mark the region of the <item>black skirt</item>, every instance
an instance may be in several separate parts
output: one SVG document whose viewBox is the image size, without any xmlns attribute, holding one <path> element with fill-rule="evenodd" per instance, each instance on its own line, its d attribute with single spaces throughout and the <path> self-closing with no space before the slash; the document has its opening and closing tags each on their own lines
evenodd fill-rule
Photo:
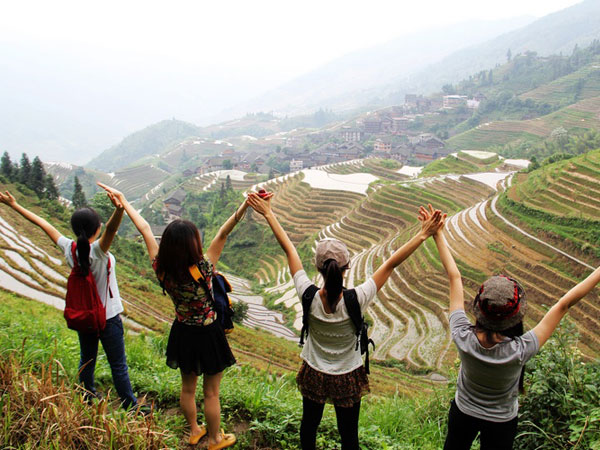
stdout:
<svg viewBox="0 0 600 450">
<path fill-rule="evenodd" d="M 182 373 L 188 373 L 212 375 L 219 373 L 236 363 L 235 357 L 232 353 L 223 329 L 218 321 L 206 326 L 199 326 L 187 325 L 175 320 L 171 328 L 166 351 L 167 365 L 174 369 L 179 368 Z"/>
</svg>

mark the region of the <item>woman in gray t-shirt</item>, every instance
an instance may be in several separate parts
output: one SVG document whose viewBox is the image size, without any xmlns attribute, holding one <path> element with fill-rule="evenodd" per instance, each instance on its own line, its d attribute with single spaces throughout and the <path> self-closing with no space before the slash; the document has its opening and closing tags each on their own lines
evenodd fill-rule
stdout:
<svg viewBox="0 0 600 450">
<path fill-rule="evenodd" d="M 532 330 L 523 335 L 523 318 L 526 306 L 523 290 L 517 281 L 506 276 L 494 276 L 484 282 L 471 305 L 477 324 L 472 326 L 465 313 L 463 289 L 461 275 L 449 250 L 442 232 L 443 225 L 434 235 L 441 261 L 447 273 L 450 286 L 450 326 L 452 338 L 457 348 L 461 361 L 457 384 L 457 390 L 449 412 L 448 432 L 444 449 L 469 449 L 477 434 L 480 433 L 481 449 L 511 449 L 517 430 L 518 396 L 522 383 L 523 368 L 526 362 L 534 356 L 549 338 L 568 310 L 595 287 L 600 281 L 600 267 L 584 280 L 564 295 Z M 422 208 L 422 215 L 430 215 L 434 212 L 430 205 L 429 212 Z"/>
</svg>

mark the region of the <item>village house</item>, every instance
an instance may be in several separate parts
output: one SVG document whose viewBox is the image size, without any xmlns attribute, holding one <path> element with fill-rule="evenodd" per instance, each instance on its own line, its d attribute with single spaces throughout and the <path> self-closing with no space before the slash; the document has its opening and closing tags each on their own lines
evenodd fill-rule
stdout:
<svg viewBox="0 0 600 450">
<path fill-rule="evenodd" d="M 295 172 L 303 169 L 304 165 L 304 164 L 303 160 L 300 160 L 292 159 L 289 164 L 290 168 L 290 172 Z"/>
<path fill-rule="evenodd" d="M 382 139 L 376 139 L 373 146 L 373 151 L 376 152 L 384 152 L 388 153 L 392 150 L 392 145 L 390 141 Z"/>
<path fill-rule="evenodd" d="M 358 159 L 364 152 L 364 147 L 357 143 L 353 142 L 351 143 L 344 143 L 339 145 L 337 151 L 337 155 L 335 155 L 343 160 Z"/>
<path fill-rule="evenodd" d="M 409 146 L 405 145 L 400 145 L 393 148 L 389 154 L 389 158 L 402 162 L 406 162 L 410 158 L 412 154 L 412 150 Z"/>
<path fill-rule="evenodd" d="M 397 135 L 404 134 L 405 131 L 408 130 L 409 126 L 415 120 L 404 116 L 400 117 L 393 117 L 392 122 L 391 133 Z"/>
<path fill-rule="evenodd" d="M 364 132 L 370 134 L 376 134 L 380 132 L 381 130 L 381 120 L 378 118 L 369 118 L 364 120 L 363 124 L 364 128 Z"/>
<path fill-rule="evenodd" d="M 466 105 L 467 101 L 467 96 L 461 95 L 447 95 L 443 97 L 443 108 L 448 108 L 448 109 L 462 106 Z"/>
<path fill-rule="evenodd" d="M 360 142 L 363 138 L 364 134 L 363 131 L 357 128 L 348 126 L 343 126 L 340 131 L 340 138 L 346 142 Z"/>
</svg>

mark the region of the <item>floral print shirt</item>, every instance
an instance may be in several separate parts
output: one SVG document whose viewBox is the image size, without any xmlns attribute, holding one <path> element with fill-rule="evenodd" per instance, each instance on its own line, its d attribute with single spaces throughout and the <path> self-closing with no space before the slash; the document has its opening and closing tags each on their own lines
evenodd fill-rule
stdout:
<svg viewBox="0 0 600 450">
<path fill-rule="evenodd" d="M 182 323 L 195 326 L 205 326 L 210 324 L 216 320 L 216 313 L 213 302 L 210 296 L 204 288 L 204 283 L 199 283 L 192 281 L 190 283 L 180 284 L 170 281 L 167 276 L 162 283 L 164 289 L 168 294 L 173 302 L 175 309 L 177 320 Z M 206 281 L 210 290 L 211 288 L 212 278 L 214 267 L 210 260 L 205 258 L 198 262 L 198 266 Z M 156 258 L 153 263 L 153 267 L 156 273 L 157 263 Z M 159 274 L 156 275 L 160 278 Z"/>
</svg>

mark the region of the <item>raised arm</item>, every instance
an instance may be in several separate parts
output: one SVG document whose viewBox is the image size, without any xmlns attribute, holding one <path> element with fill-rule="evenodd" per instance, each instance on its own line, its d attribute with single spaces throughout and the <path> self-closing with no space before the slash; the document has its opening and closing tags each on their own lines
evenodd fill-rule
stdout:
<svg viewBox="0 0 600 450">
<path fill-rule="evenodd" d="M 391 257 L 384 262 L 375 272 L 372 277 L 376 285 L 378 291 L 384 285 L 395 268 L 410 256 L 421 244 L 437 230 L 440 225 L 442 215 L 440 210 L 433 211 L 426 217 L 420 209 L 418 219 L 422 222 L 421 230 L 407 242 L 394 252 Z"/>
<path fill-rule="evenodd" d="M 42 229 L 55 244 L 61 236 L 60 232 L 44 219 L 38 216 L 17 203 L 14 197 L 10 194 L 9 190 L 4 193 L 0 193 L 0 202 L 6 204 L 25 218 Z"/>
<path fill-rule="evenodd" d="M 108 251 L 117 232 L 122 220 L 124 209 L 122 204 L 112 193 L 108 192 L 106 193 L 115 207 L 115 210 L 111 216 L 106 224 L 105 229 L 101 236 L 99 240 L 99 245 L 101 250 L 105 253 Z"/>
<path fill-rule="evenodd" d="M 121 192 L 102 183 L 98 182 L 97 184 L 115 198 L 115 201 L 121 204 L 123 208 L 130 218 L 142 236 L 147 247 L 150 260 L 153 261 L 156 257 L 158 253 L 158 245 L 154 237 L 150 226 L 148 223 L 127 200 Z"/>
<path fill-rule="evenodd" d="M 464 295 L 461 275 L 454 259 L 448 248 L 445 238 L 442 232 L 445 223 L 446 215 L 444 215 L 442 219 L 442 225 L 433 236 L 437 247 L 440 258 L 448 277 L 450 286 L 450 304 L 449 311 L 451 312 L 458 309 L 464 309 Z"/>
<path fill-rule="evenodd" d="M 205 253 L 214 266 L 216 265 L 219 259 L 226 242 L 228 236 L 243 216 L 248 206 L 245 200 L 232 215 L 227 220 L 221 227 L 212 241 Z"/>
<path fill-rule="evenodd" d="M 570 290 L 550 309 L 539 323 L 535 326 L 533 330 L 538 339 L 540 347 L 545 344 L 569 309 L 576 304 L 596 286 L 600 281 L 600 266 L 584 280 L 575 286 Z"/>
<path fill-rule="evenodd" d="M 271 208 L 270 202 L 272 197 L 272 195 L 264 199 L 253 193 L 250 193 L 247 200 L 249 205 L 260 214 L 264 216 L 272 230 L 281 247 L 285 252 L 292 277 L 297 271 L 304 269 L 296 249 L 274 214 Z"/>
</svg>

